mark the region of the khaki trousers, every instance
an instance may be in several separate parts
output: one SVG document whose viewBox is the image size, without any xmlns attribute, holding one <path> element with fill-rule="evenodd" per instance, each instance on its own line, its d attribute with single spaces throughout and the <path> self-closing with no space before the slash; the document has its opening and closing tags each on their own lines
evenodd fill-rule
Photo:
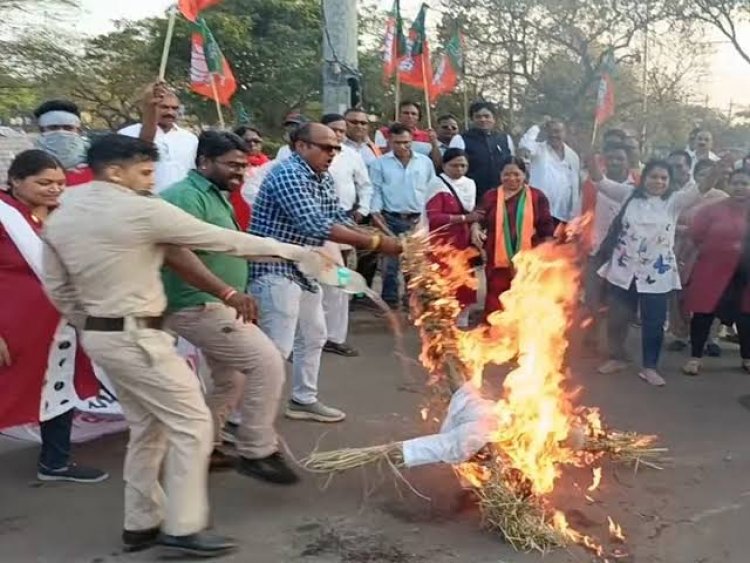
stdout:
<svg viewBox="0 0 750 563">
<path fill-rule="evenodd" d="M 236 447 L 241 456 L 253 459 L 264 458 L 278 450 L 278 441 L 274 426 L 279 406 L 285 375 L 283 358 L 273 342 L 256 326 L 237 319 L 235 310 L 220 303 L 209 303 L 201 306 L 184 309 L 168 315 L 165 326 L 201 350 L 211 371 L 214 388 L 206 400 L 213 417 L 215 443 L 220 443 L 220 432 L 236 401 L 238 394 L 242 393 L 240 404 L 241 420 Z M 238 384 L 237 371 L 245 377 L 244 391 Z"/>
<path fill-rule="evenodd" d="M 212 429 L 211 418 L 197 377 L 175 350 L 173 337 L 164 331 L 148 329 L 127 328 L 122 332 L 83 332 L 82 345 L 92 360 L 103 368 L 112 381 L 130 429 L 130 437 L 124 465 L 125 495 L 125 529 L 135 531 L 161 526 L 166 534 L 181 536 L 198 532 L 206 527 L 209 513 L 207 485 L 209 457 L 212 449 Z M 164 491 L 158 479 L 164 461 Z"/>
</svg>

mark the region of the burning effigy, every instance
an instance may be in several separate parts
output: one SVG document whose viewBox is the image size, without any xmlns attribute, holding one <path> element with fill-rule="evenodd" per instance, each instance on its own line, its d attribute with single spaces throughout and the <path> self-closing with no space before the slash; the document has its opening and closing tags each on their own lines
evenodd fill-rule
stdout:
<svg viewBox="0 0 750 563">
<path fill-rule="evenodd" d="M 334 473 L 383 461 L 396 470 L 432 463 L 450 463 L 463 483 L 474 491 L 485 528 L 498 532 L 517 550 L 544 552 L 571 542 L 584 546 L 599 557 L 618 557 L 618 553 L 607 552 L 598 540 L 575 530 L 549 498 L 566 466 L 592 469 L 593 481 L 587 492 L 599 487 L 603 459 L 654 467 L 666 449 L 654 447 L 657 437 L 610 430 L 604 425 L 598 409 L 575 404 L 577 393 L 569 388 L 566 362 L 569 330 L 575 326 L 581 274 L 579 248 L 574 244 L 545 243 L 515 256 L 512 287 L 501 297 L 502 310 L 490 314 L 486 324 L 468 331 L 458 329 L 455 321 L 461 309 L 454 296 L 459 286 L 474 283 L 469 261 L 472 252 L 432 244 L 427 234 L 413 234 L 405 240 L 404 271 L 409 274 L 410 310 L 422 342 L 420 360 L 428 372 L 432 399 L 422 414 L 442 417 L 440 433 L 373 447 L 315 452 L 304 461 L 310 471 Z M 498 399 L 483 397 L 484 371 L 488 364 L 511 365 Z M 609 533 L 616 540 L 625 540 L 620 527 L 609 518 Z"/>
</svg>

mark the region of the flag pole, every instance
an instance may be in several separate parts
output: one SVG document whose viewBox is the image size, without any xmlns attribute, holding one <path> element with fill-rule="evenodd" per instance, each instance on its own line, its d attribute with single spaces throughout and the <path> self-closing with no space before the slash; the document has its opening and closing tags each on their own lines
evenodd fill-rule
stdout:
<svg viewBox="0 0 750 563">
<path fill-rule="evenodd" d="M 215 102 L 220 125 L 222 130 L 226 128 L 225 122 L 219 99 L 218 91 L 216 83 L 216 73 L 211 73 L 211 82 L 213 97 Z"/>
<path fill-rule="evenodd" d="M 158 77 L 160 82 L 165 80 L 167 64 L 176 21 L 177 10 L 177 6 L 171 6 L 170 11 L 167 32 L 165 39 L 160 66 Z"/>
<path fill-rule="evenodd" d="M 597 136 L 598 130 L 598 124 L 599 126 L 598 120 L 595 119 L 592 135 L 591 146 L 594 147 Z"/>
<path fill-rule="evenodd" d="M 398 121 L 399 117 L 399 111 L 401 92 L 401 86 L 399 69 L 397 65 L 395 75 L 395 88 L 394 121 Z"/>
<path fill-rule="evenodd" d="M 430 98 L 429 85 L 427 80 L 425 60 L 425 52 L 424 49 L 421 58 L 422 62 L 422 66 L 423 84 L 425 100 L 425 106 L 427 122 L 427 128 L 432 130 L 432 124 L 430 102 Z"/>
</svg>

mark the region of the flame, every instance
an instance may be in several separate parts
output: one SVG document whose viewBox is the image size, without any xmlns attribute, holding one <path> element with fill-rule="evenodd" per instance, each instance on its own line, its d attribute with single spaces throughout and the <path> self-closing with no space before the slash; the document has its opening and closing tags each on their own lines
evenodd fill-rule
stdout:
<svg viewBox="0 0 750 563">
<path fill-rule="evenodd" d="M 625 541 L 625 537 L 622 530 L 621 526 L 613 521 L 611 517 L 607 517 L 608 522 L 609 530 L 610 537 L 614 540 L 618 541 L 623 542 Z"/>
<path fill-rule="evenodd" d="M 489 316 L 488 325 L 469 331 L 456 331 L 453 323 L 460 309 L 454 296 L 457 288 L 463 285 L 472 286 L 476 283 L 466 255 L 450 247 L 435 245 L 429 249 L 431 264 L 413 252 L 409 260 L 424 267 L 413 270 L 421 273 L 409 282 L 417 295 L 412 301 L 414 317 L 422 338 L 421 360 L 432 376 L 431 383 L 450 380 L 451 366 L 457 367 L 461 381 L 469 380 L 481 390 L 485 366 L 517 363 L 504 379 L 501 395 L 494 408 L 498 429 L 490 440 L 497 465 L 518 475 L 517 486 L 547 503 L 564 465 L 591 466 L 605 454 L 585 451 L 586 441 L 607 436 L 598 409 L 574 406 L 575 392 L 567 387 L 566 355 L 568 347 L 567 331 L 578 327 L 575 320 L 581 276 L 580 270 L 581 246 L 549 242 L 516 255 L 513 264 L 515 270 L 512 285 L 501 297 L 503 309 Z M 586 548 L 601 559 L 606 551 L 595 539 L 572 528 L 563 514 L 549 506 L 549 523 L 561 536 Z M 462 479 L 473 487 L 482 488 L 493 474 L 486 464 L 472 462 L 458 465 L 455 469 Z M 565 237 L 573 237 L 589 228 L 591 219 L 588 215 L 565 230 Z M 602 469 L 598 466 L 593 469 L 593 481 L 588 491 L 595 491 L 601 483 Z M 610 519 L 610 536 L 620 541 L 625 540 L 621 528 Z"/>
<path fill-rule="evenodd" d="M 587 491 L 592 492 L 596 490 L 599 486 L 601 482 L 602 476 L 602 467 L 594 467 L 593 470 L 593 478 L 592 485 L 588 487 Z"/>
</svg>

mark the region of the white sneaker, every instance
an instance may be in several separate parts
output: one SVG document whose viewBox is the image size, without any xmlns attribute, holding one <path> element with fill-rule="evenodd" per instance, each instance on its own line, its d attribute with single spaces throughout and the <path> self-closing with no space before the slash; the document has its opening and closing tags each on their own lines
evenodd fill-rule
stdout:
<svg viewBox="0 0 750 563">
<path fill-rule="evenodd" d="M 656 370 L 648 368 L 643 368 L 639 373 L 639 377 L 651 385 L 659 387 L 663 386 L 667 383 L 660 374 Z"/>
<path fill-rule="evenodd" d="M 329 407 L 318 401 L 309 405 L 301 404 L 291 400 L 287 404 L 285 415 L 288 418 L 296 420 L 309 420 L 318 422 L 331 423 L 341 422 L 346 418 L 346 414 L 342 411 L 335 408 Z"/>
<path fill-rule="evenodd" d="M 701 366 L 701 359 L 697 358 L 690 358 L 683 366 L 682 370 L 685 375 L 691 376 L 695 376 L 699 374 Z"/>
<path fill-rule="evenodd" d="M 608 361 L 599 367 L 597 371 L 603 375 L 608 375 L 620 372 L 628 368 L 630 364 L 626 361 L 613 359 Z"/>
</svg>

